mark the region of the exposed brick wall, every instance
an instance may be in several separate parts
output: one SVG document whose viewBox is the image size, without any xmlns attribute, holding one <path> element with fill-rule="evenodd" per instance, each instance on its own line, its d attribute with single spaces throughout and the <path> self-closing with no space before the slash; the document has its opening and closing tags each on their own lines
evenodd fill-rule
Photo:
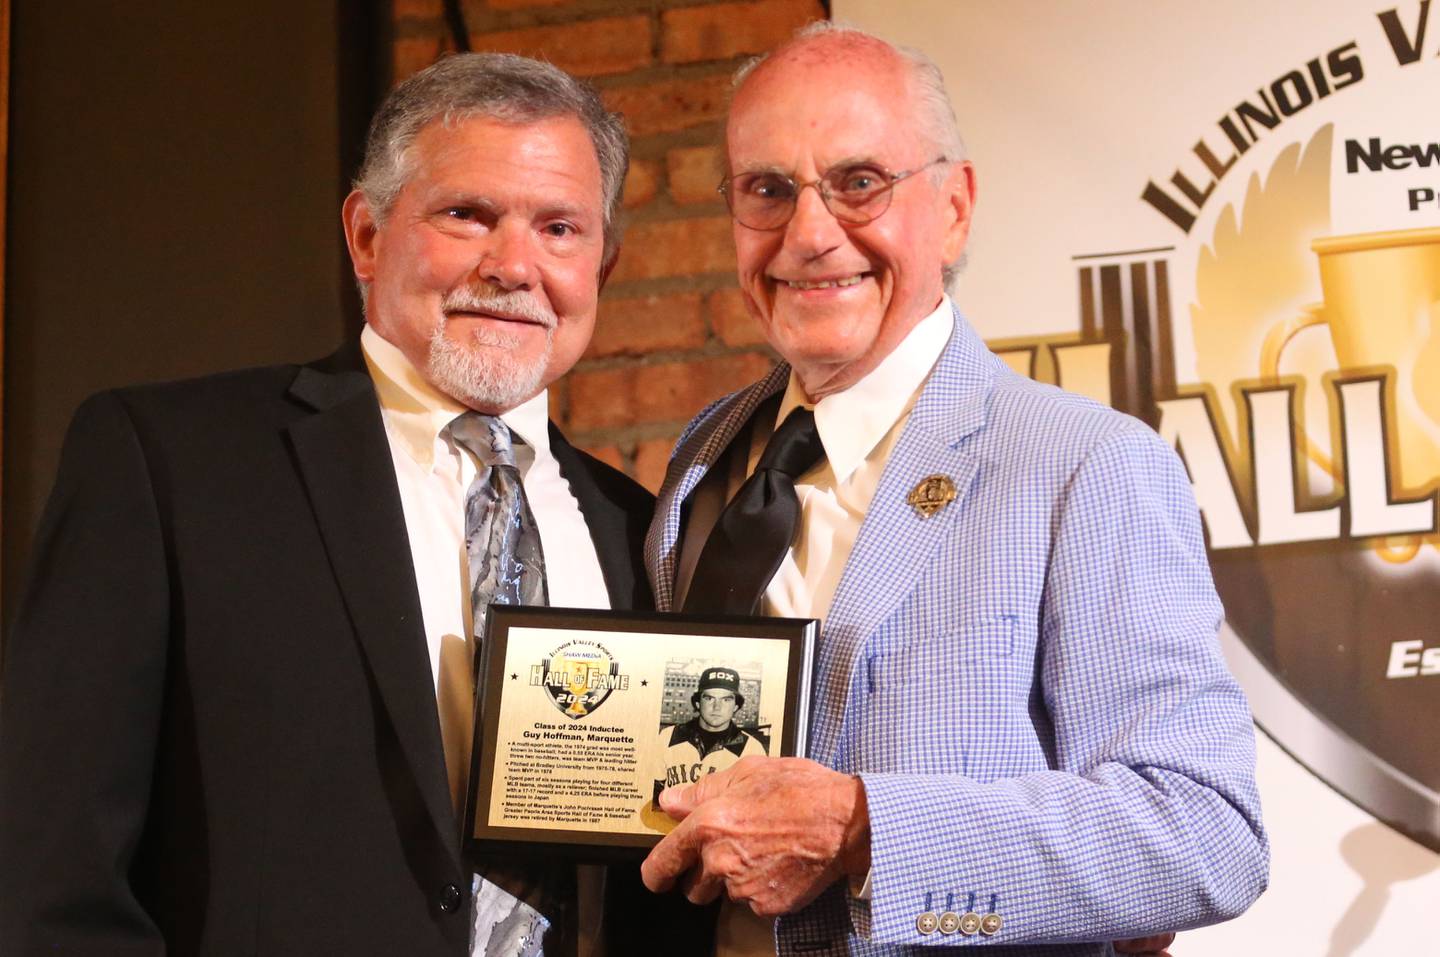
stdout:
<svg viewBox="0 0 1440 957">
<path fill-rule="evenodd" d="M 732 72 L 749 56 L 772 48 L 803 23 L 825 16 L 820 0 L 766 0 L 716 3 L 693 0 L 464 0 L 463 9 L 471 47 L 543 57 L 599 86 L 610 108 L 623 113 L 632 137 L 632 167 L 624 190 L 628 226 L 620 259 L 603 294 L 595 338 L 587 355 L 552 392 L 552 412 L 573 441 L 622 468 L 653 489 L 659 485 L 674 437 L 691 416 L 710 400 L 752 381 L 770 368 L 773 358 L 744 306 L 736 284 L 729 218 L 715 187 L 722 175 L 721 124 Z M 452 50 L 440 0 L 394 0 L 396 81 Z"/>
</svg>

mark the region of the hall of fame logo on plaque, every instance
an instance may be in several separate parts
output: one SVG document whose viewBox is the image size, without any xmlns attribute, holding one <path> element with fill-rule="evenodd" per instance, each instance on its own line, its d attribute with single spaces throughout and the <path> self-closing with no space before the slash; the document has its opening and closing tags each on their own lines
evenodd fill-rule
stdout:
<svg viewBox="0 0 1440 957">
<path fill-rule="evenodd" d="M 532 686 L 542 687 L 560 713 L 574 720 L 585 718 L 599 708 L 613 692 L 629 690 L 630 675 L 620 673 L 620 665 L 601 642 L 585 639 L 573 639 L 552 650 L 540 663 L 531 666 L 529 681 Z"/>
</svg>

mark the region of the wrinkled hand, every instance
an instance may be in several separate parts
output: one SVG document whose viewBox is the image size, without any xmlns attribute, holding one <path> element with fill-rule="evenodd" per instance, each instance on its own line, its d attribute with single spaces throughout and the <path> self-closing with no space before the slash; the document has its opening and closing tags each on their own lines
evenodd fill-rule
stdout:
<svg viewBox="0 0 1440 957">
<path fill-rule="evenodd" d="M 1166 933 L 1148 937 L 1114 942 L 1115 951 L 1119 954 L 1134 955 L 1145 955 L 1145 957 L 1170 957 L 1166 948 L 1175 940 L 1175 933 Z"/>
<path fill-rule="evenodd" d="M 802 758 L 749 757 L 696 783 L 666 789 L 660 796 L 660 808 L 682 822 L 656 846 L 642 864 L 642 878 L 649 889 L 660 893 L 679 883 L 692 903 L 708 903 L 725 890 L 731 900 L 748 902 L 755 914 L 769 918 L 804 907 L 843 874 L 863 875 L 869 868 L 870 836 L 864 789 L 860 780 Z"/>
</svg>

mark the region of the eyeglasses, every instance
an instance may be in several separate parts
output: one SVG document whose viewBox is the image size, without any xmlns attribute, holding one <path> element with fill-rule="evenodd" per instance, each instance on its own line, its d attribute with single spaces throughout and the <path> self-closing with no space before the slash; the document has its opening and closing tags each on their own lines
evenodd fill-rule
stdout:
<svg viewBox="0 0 1440 957">
<path fill-rule="evenodd" d="M 919 172 L 949 160 L 943 156 L 911 170 L 894 172 L 874 163 L 853 163 L 840 165 L 829 170 L 818 180 L 798 183 L 789 177 L 777 172 L 754 172 L 725 177 L 717 188 L 725 198 L 733 218 L 743 226 L 756 230 L 774 230 L 784 227 L 793 216 L 800 193 L 806 187 L 814 187 L 828 210 L 837 220 L 850 225 L 864 225 L 884 214 L 890 206 L 895 185 Z"/>
</svg>

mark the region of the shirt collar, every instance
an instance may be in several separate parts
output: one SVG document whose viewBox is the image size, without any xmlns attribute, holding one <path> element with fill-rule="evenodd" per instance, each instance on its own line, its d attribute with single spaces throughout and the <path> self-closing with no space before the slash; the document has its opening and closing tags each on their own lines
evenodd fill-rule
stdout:
<svg viewBox="0 0 1440 957">
<path fill-rule="evenodd" d="M 427 470 L 433 467 L 437 442 L 441 433 L 454 418 L 468 410 L 466 406 L 432 386 L 401 351 L 367 324 L 361 333 L 361 347 L 387 424 L 393 437 L 416 463 Z M 514 435 L 540 452 L 548 453 L 548 390 L 543 390 L 535 396 L 499 416 Z"/>
<path fill-rule="evenodd" d="M 913 406 L 925 382 L 954 330 L 953 305 L 945 294 L 936 309 L 917 324 L 900 344 L 872 371 L 849 388 L 822 398 L 817 404 L 809 401 L 793 369 L 776 421 L 776 428 L 796 407 L 814 408 L 817 430 L 836 481 L 844 482 Z"/>
</svg>

